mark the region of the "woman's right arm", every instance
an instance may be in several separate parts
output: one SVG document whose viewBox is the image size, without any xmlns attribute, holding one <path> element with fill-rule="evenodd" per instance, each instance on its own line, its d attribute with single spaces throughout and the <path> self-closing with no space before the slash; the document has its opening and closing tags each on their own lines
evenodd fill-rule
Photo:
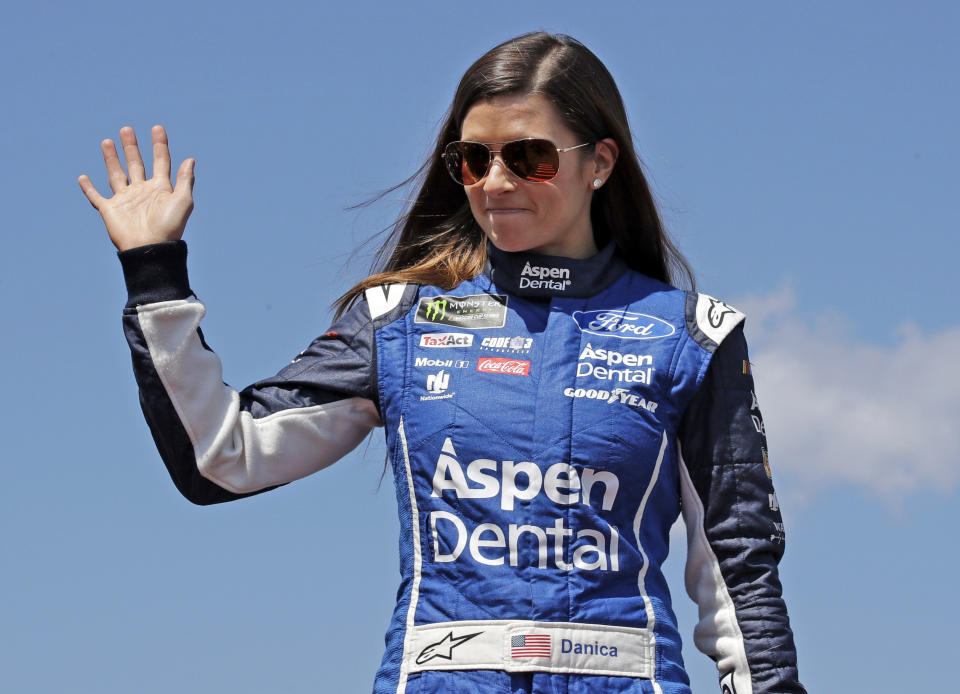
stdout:
<svg viewBox="0 0 960 694">
<path fill-rule="evenodd" d="M 154 178 L 145 182 L 132 130 L 121 131 L 131 177 L 127 182 L 112 142 L 105 141 L 103 149 L 114 197 L 102 199 L 85 176 L 79 182 L 93 205 L 101 212 L 111 238 L 120 251 L 129 297 L 124 313 L 124 328 L 130 347 L 144 413 L 165 464 L 179 490 L 194 503 L 207 504 L 231 500 L 297 479 L 329 465 L 353 449 L 380 420 L 375 402 L 372 320 L 363 301 L 277 375 L 238 392 L 222 382 L 220 362 L 204 341 L 199 325 L 205 309 L 190 290 L 186 270 L 186 246 L 179 239 L 191 208 L 192 160 L 181 165 L 176 189 L 162 183 L 169 170 L 165 133 L 157 126 L 153 132 L 155 161 Z"/>
</svg>

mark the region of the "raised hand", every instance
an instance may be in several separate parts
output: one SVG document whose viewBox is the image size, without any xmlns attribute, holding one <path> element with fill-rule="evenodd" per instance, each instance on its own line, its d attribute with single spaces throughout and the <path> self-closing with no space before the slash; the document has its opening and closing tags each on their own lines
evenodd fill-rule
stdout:
<svg viewBox="0 0 960 694">
<path fill-rule="evenodd" d="M 147 180 L 134 129 L 126 126 L 119 131 L 127 166 L 125 174 L 114 142 L 109 139 L 102 141 L 101 146 L 110 186 L 114 194 L 110 199 L 102 197 L 87 175 L 80 175 L 78 182 L 83 192 L 102 217 L 112 242 L 120 251 L 144 245 L 180 239 L 193 206 L 192 194 L 195 159 L 185 159 L 178 169 L 175 186 L 171 187 L 170 176 L 171 165 L 166 132 L 162 125 L 152 127 L 153 161 L 153 176 Z"/>
</svg>

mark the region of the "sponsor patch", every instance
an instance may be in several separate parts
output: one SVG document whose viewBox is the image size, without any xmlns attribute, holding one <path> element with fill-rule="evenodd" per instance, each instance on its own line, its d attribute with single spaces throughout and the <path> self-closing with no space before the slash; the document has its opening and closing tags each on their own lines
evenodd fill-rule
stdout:
<svg viewBox="0 0 960 694">
<path fill-rule="evenodd" d="M 619 403 L 638 409 L 643 409 L 652 413 L 656 411 L 658 403 L 635 394 L 624 388 L 615 388 L 610 390 L 590 388 L 578 388 L 568 387 L 563 390 L 564 396 L 572 398 L 585 398 L 603 401 L 609 404 Z"/>
<path fill-rule="evenodd" d="M 472 346 L 473 342 L 473 335 L 468 333 L 425 333 L 421 335 L 419 344 L 421 347 L 434 348 L 445 348 L 468 347 Z"/>
<path fill-rule="evenodd" d="M 646 314 L 630 312 L 617 309 L 607 309 L 590 311 L 576 311 L 572 314 L 575 321 L 582 332 L 600 336 L 611 336 L 627 339 L 647 340 L 667 337 L 672 335 L 676 332 L 676 328 L 665 320 Z"/>
<path fill-rule="evenodd" d="M 444 325 L 463 328 L 476 329 L 501 328 L 505 325 L 508 299 L 506 295 L 494 294 L 482 294 L 458 297 L 443 295 L 421 298 L 413 322 Z"/>
<path fill-rule="evenodd" d="M 478 360 L 476 371 L 487 373 L 501 373 L 506 374 L 528 376 L 531 362 L 527 360 L 521 360 L 493 357 L 486 357 Z"/>
<path fill-rule="evenodd" d="M 561 292 L 567 290 L 572 283 L 571 276 L 569 268 L 532 265 L 528 260 L 520 272 L 519 288 L 544 289 Z"/>
<path fill-rule="evenodd" d="M 450 377 L 448 373 L 443 369 L 426 377 L 426 390 L 430 395 L 420 396 L 420 401 L 426 401 L 448 399 L 452 398 L 456 394 L 453 392 L 447 392 L 449 387 Z"/>
<path fill-rule="evenodd" d="M 530 524 L 528 502 L 542 494 L 558 507 L 586 505 L 598 510 L 610 511 L 614 506 L 620 485 L 618 477 L 610 471 L 579 468 L 564 462 L 553 463 L 545 468 L 532 461 L 502 460 L 487 455 L 461 464 L 451 439 L 446 437 L 438 457 L 432 479 L 432 497 L 499 501 L 500 510 L 511 514 L 517 512 L 516 522 L 500 523 L 490 521 L 506 516 L 500 513 L 488 519 L 474 513 L 463 516 L 454 512 L 461 504 L 443 506 L 452 510 L 432 510 L 428 516 L 428 543 L 433 546 L 429 559 L 438 564 L 467 561 L 484 566 L 519 566 L 522 549 L 525 557 L 531 542 L 538 544 L 536 567 L 542 570 L 554 568 L 564 571 L 619 571 L 619 534 L 616 527 L 603 524 L 595 528 L 566 524 L 568 516 L 561 508 L 555 517 L 543 519 L 544 526 Z M 485 504 L 480 503 L 470 508 L 483 509 Z"/>
<path fill-rule="evenodd" d="M 533 344 L 533 338 L 520 336 L 509 337 L 505 336 L 498 336 L 496 337 L 484 337 L 481 342 L 481 349 L 492 351 L 521 353 L 525 353 L 529 352 Z"/>
<path fill-rule="evenodd" d="M 465 368 L 469 365 L 469 361 L 460 359 L 460 360 L 424 357 L 416 357 L 414 361 L 414 366 L 418 368 Z"/>
<path fill-rule="evenodd" d="M 591 377 L 601 380 L 650 385 L 654 369 L 652 356 L 618 352 L 613 350 L 595 348 L 588 342 L 578 357 L 576 378 Z M 615 366 L 620 366 L 628 368 L 612 368 Z"/>
</svg>

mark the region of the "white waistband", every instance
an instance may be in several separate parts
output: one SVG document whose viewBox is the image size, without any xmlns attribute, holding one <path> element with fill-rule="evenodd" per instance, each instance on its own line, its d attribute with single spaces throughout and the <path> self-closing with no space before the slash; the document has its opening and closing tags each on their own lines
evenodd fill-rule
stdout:
<svg viewBox="0 0 960 694">
<path fill-rule="evenodd" d="M 529 672 L 533 671 L 623 676 L 652 679 L 655 667 L 654 638 L 652 630 L 593 624 L 501 620 L 485 621 L 456 621 L 417 626 L 408 632 L 404 652 L 404 664 L 407 671 L 493 669 L 511 672 Z"/>
</svg>

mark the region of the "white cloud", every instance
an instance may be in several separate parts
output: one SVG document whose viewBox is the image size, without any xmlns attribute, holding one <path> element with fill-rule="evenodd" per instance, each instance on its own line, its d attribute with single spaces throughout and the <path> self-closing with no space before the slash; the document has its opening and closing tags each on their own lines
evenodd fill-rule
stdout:
<svg viewBox="0 0 960 694">
<path fill-rule="evenodd" d="M 882 346 L 859 341 L 849 335 L 842 316 L 824 315 L 812 321 L 798 316 L 792 293 L 784 289 L 766 297 L 751 297 L 733 304 L 748 314 L 746 328 L 758 397 L 764 415 L 774 471 L 789 472 L 791 486 L 799 483 L 806 493 L 831 484 L 853 484 L 892 500 L 912 492 L 934 490 L 951 491 L 960 477 L 960 326 L 927 335 L 903 325 L 897 344 Z"/>
</svg>

